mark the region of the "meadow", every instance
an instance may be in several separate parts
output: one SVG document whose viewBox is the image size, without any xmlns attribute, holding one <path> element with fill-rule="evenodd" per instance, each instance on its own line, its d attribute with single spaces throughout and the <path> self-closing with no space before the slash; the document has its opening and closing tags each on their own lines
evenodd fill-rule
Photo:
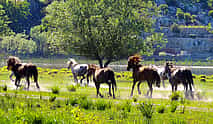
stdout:
<svg viewBox="0 0 213 124">
<path fill-rule="evenodd" d="M 131 72 L 123 71 L 125 72 L 116 72 L 117 89 L 116 94 L 116 100 L 108 96 L 108 85 L 102 85 L 101 91 L 105 98 L 96 98 L 96 90 L 92 81 L 88 86 L 75 85 L 73 82 L 73 77 L 71 71 L 64 68 L 59 69 L 49 68 L 42 68 L 38 67 L 39 75 L 39 82 L 41 89 L 36 89 L 35 83 L 31 83 L 29 91 L 25 90 L 25 79 L 20 83 L 24 86 L 16 90 L 14 86 L 14 83 L 9 80 L 9 76 L 10 72 L 7 71 L 6 66 L 0 68 L 0 117 L 1 123 L 13 124 L 16 123 L 30 123 L 34 124 L 59 123 L 85 123 L 92 124 L 96 123 L 100 124 L 107 123 L 128 123 L 167 124 L 195 124 L 209 124 L 213 123 L 213 91 L 212 93 L 213 85 L 213 75 L 194 75 L 195 90 L 194 95 L 195 96 L 194 100 L 185 98 L 183 91 L 182 91 L 180 87 L 179 92 L 171 94 L 170 84 L 166 81 L 166 88 L 160 87 L 162 88 L 154 88 L 152 100 L 144 95 L 148 89 L 147 83 L 143 83 L 141 86 L 142 95 L 138 96 L 137 88 L 135 88 L 133 97 L 130 97 L 130 92 L 132 84 Z"/>
</svg>

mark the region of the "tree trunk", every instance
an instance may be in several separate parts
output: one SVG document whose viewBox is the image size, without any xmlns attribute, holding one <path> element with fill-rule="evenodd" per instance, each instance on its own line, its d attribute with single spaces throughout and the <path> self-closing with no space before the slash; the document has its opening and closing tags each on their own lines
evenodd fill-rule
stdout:
<svg viewBox="0 0 213 124">
<path fill-rule="evenodd" d="M 103 68 L 103 58 L 102 60 L 99 56 L 98 58 L 98 62 L 99 61 L 100 68 Z"/>
<path fill-rule="evenodd" d="M 107 66 L 111 63 L 111 59 L 108 59 L 106 63 L 105 62 L 104 67 L 109 67 Z"/>
</svg>

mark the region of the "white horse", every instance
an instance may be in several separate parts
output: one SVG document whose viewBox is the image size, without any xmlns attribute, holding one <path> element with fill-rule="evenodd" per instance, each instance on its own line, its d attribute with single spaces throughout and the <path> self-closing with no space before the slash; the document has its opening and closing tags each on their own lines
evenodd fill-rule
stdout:
<svg viewBox="0 0 213 124">
<path fill-rule="evenodd" d="M 151 67 L 155 68 L 160 76 L 161 80 L 163 84 L 164 89 L 165 87 L 165 85 L 164 80 L 168 80 L 168 79 L 165 73 L 165 67 L 155 66 L 157 65 L 151 65 Z"/>
<path fill-rule="evenodd" d="M 90 74 L 89 76 L 88 71 L 89 65 L 87 64 L 79 64 L 74 60 L 76 59 L 70 58 L 68 62 L 67 61 L 68 69 L 72 68 L 71 69 L 74 79 L 75 82 L 78 83 L 78 79 L 77 78 L 78 76 L 82 77 L 80 81 L 81 85 L 82 83 L 82 82 L 85 78 L 86 73 L 87 75 L 87 84 L 89 84 L 89 78 Z"/>
</svg>

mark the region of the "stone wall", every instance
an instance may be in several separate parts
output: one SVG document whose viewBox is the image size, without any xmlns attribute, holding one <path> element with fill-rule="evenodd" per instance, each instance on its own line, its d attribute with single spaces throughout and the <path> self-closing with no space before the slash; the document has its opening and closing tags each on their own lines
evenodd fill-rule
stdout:
<svg viewBox="0 0 213 124">
<path fill-rule="evenodd" d="M 183 54 L 183 56 L 189 57 L 189 56 L 193 58 L 194 57 L 197 59 L 205 59 L 209 57 L 213 57 L 213 34 L 212 34 L 205 28 L 181 28 L 180 33 L 175 33 L 170 30 L 170 28 L 162 28 L 161 33 L 162 31 L 165 35 L 168 41 L 168 42 L 166 45 L 166 47 L 158 51 L 163 51 L 167 53 L 168 53 L 168 50 L 166 49 L 169 49 L 169 51 L 173 51 L 173 53 L 178 53 L 174 55 L 180 54 L 179 55 Z"/>
</svg>

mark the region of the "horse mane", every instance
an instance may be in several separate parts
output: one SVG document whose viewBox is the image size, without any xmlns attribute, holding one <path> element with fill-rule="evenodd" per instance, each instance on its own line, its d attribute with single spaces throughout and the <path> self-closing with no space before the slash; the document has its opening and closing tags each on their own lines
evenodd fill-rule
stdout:
<svg viewBox="0 0 213 124">
<path fill-rule="evenodd" d="M 95 70 L 100 68 L 98 65 L 94 64 L 89 64 L 88 67 L 89 65 L 89 69 L 95 69 Z"/>
<path fill-rule="evenodd" d="M 140 55 L 136 54 L 134 55 L 129 57 L 128 60 L 129 61 L 134 62 L 132 63 L 139 64 L 137 63 L 141 62 L 142 59 Z"/>
<path fill-rule="evenodd" d="M 12 60 L 16 61 L 15 62 L 14 64 L 18 64 L 22 62 L 21 61 L 18 57 L 13 56 L 9 56 L 7 62 L 7 63 Z"/>
<path fill-rule="evenodd" d="M 72 61 L 73 65 L 74 65 L 78 64 L 75 59 L 71 58 L 70 58 L 67 63 L 69 65 Z"/>
</svg>

